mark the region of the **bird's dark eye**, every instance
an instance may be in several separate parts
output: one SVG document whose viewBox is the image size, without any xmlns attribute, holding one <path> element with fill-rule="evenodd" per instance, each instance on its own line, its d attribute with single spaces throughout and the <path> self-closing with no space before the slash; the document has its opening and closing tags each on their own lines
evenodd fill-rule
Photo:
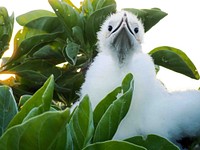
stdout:
<svg viewBox="0 0 200 150">
<path fill-rule="evenodd" d="M 110 24 L 108 27 L 108 31 L 112 31 L 113 28 Z"/>
<path fill-rule="evenodd" d="M 135 29 L 134 27 L 134 32 L 137 34 L 139 32 L 139 28 L 137 26 Z"/>
</svg>

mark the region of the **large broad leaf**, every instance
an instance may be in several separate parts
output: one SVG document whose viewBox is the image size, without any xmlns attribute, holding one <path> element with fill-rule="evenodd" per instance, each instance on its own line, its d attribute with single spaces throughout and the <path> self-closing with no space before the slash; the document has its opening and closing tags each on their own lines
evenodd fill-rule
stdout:
<svg viewBox="0 0 200 150">
<path fill-rule="evenodd" d="M 48 17 L 46 16 L 51 17 L 55 17 L 55 14 L 49 11 L 45 10 L 33 10 L 35 11 L 31 11 L 29 12 L 24 14 L 17 17 L 16 20 L 21 26 L 24 26 L 30 22 L 39 18 L 44 17 Z"/>
<path fill-rule="evenodd" d="M 97 31 L 99 31 L 101 25 L 105 20 L 107 16 L 116 11 L 116 6 L 117 5 L 113 4 L 111 5 L 110 5 L 98 10 L 91 14 L 87 20 L 85 27 L 86 36 L 88 40 L 88 42 L 92 45 L 94 45 L 96 43 L 97 39 L 97 34 L 96 36 Z"/>
<path fill-rule="evenodd" d="M 89 14 L 93 13 L 94 9 L 92 5 L 92 2 L 94 1 L 90 0 L 84 0 L 81 6 L 82 8 L 82 12 L 83 10 L 85 14 L 86 13 L 87 15 L 91 15 Z"/>
<path fill-rule="evenodd" d="M 9 43 L 12 35 L 14 23 L 14 14 L 13 14 L 9 17 L 8 13 L 6 9 L 7 8 L 1 7 L 0 8 L 0 59 L 4 53 L 9 47 Z"/>
<path fill-rule="evenodd" d="M 36 29 L 44 31 L 48 33 L 52 33 L 62 31 L 60 32 L 64 31 L 64 27 L 63 26 L 60 22 L 58 18 L 59 17 L 52 17 L 49 16 L 45 17 L 41 17 L 31 21 L 25 25 L 25 27 L 32 28 L 32 29 Z"/>
<path fill-rule="evenodd" d="M 67 124 L 66 128 L 63 129 L 63 131 L 61 131 L 61 133 L 52 147 L 52 150 L 74 150 L 72 138 L 70 132 L 69 124 Z"/>
<path fill-rule="evenodd" d="M 88 145 L 92 138 L 94 126 L 93 128 L 93 117 L 91 105 L 89 100 L 88 96 L 87 96 L 83 98 L 83 99 L 78 106 L 73 114 L 71 119 L 69 123 L 70 129 L 70 130 L 72 137 L 74 145 L 74 149 L 79 150 L 80 148 L 80 150 L 87 145 Z"/>
<path fill-rule="evenodd" d="M 51 103 L 53 95 L 54 85 L 54 79 L 52 75 L 39 90 L 26 102 L 19 113 L 13 118 L 8 127 L 9 128 L 16 125 L 21 124 L 26 116 L 30 113 L 31 110 L 35 108 L 39 108 L 38 113 L 42 113 L 49 110 L 50 108 Z"/>
<path fill-rule="evenodd" d="M 95 142 L 99 142 L 109 140 L 113 137 L 121 121 L 125 116 L 127 113 L 129 109 L 132 98 L 133 88 L 133 78 L 132 74 L 128 74 L 125 78 L 123 82 L 122 89 L 125 91 L 123 95 L 112 103 L 108 108 L 101 118 L 97 125 L 94 135 L 93 141 Z"/>
<path fill-rule="evenodd" d="M 37 51 L 38 46 L 42 45 L 42 44 L 54 41 L 61 33 L 62 32 L 48 33 L 42 33 L 38 34 L 37 31 L 39 30 L 35 30 L 29 29 L 24 28 L 23 32 L 19 31 L 16 35 L 15 38 L 15 42 L 13 54 L 12 56 L 6 65 L 12 63 L 23 56 L 26 55 L 32 51 L 34 51 L 34 49 L 35 47 Z"/>
<path fill-rule="evenodd" d="M 68 109 L 64 111 L 58 112 L 60 111 L 47 112 L 31 119 L 21 124 L 15 126 L 7 130 L 0 139 L 0 144 L 1 150 L 9 150 L 13 149 L 18 150 L 28 150 L 26 149 L 32 150 L 36 150 L 36 149 L 40 150 L 51 149 L 57 139 L 61 135 L 64 128 L 65 128 L 70 114 Z M 61 146 L 64 147 L 65 145 Z"/>
<path fill-rule="evenodd" d="M 94 116 L 94 126 L 96 127 L 102 117 L 110 105 L 117 99 L 117 95 L 122 92 L 120 91 L 122 90 L 121 87 L 119 87 L 117 88 L 110 93 L 102 100 L 101 101 L 96 107 L 93 114 Z"/>
<path fill-rule="evenodd" d="M 61 75 L 61 71 L 56 67 L 52 64 L 45 60 L 39 60 L 35 59 L 37 60 L 30 60 L 20 64 L 15 67 L 12 68 L 7 70 L 8 72 L 16 74 L 21 76 L 27 79 L 28 80 L 34 80 L 34 82 L 41 82 L 43 84 L 50 75 L 53 74 L 55 78 L 59 77 Z"/>
<path fill-rule="evenodd" d="M 116 4 L 115 0 L 93 0 L 92 3 L 94 10 L 97 10 L 107 6 L 115 4 L 116 6 Z"/>
<path fill-rule="evenodd" d="M 83 30 L 78 26 L 76 26 L 72 28 L 73 35 L 75 42 L 76 40 L 78 44 L 79 43 L 82 47 L 85 47 L 85 42 Z"/>
<path fill-rule="evenodd" d="M 77 60 L 77 56 L 79 52 L 80 48 L 80 45 L 77 44 L 73 42 L 69 41 L 68 42 L 68 43 L 63 52 L 66 57 L 66 58 L 70 64 L 75 65 Z"/>
<path fill-rule="evenodd" d="M 194 79 L 199 79 L 200 77 L 198 72 L 196 68 L 192 62 L 184 52 L 176 48 L 171 47 L 167 46 L 161 46 L 163 47 L 158 47 L 154 49 L 149 53 L 154 60 L 154 63 L 157 65 L 159 65 L 169 69 L 185 75 Z"/>
<path fill-rule="evenodd" d="M 92 144 L 82 150 L 148 150 L 143 147 L 127 142 L 123 141 L 108 141 L 104 142 L 100 142 Z"/>
<path fill-rule="evenodd" d="M 172 143 L 165 139 L 165 138 L 155 135 L 149 135 L 145 138 L 141 137 L 143 136 L 138 136 L 127 139 L 125 141 L 131 142 L 131 143 L 139 145 L 144 147 L 149 150 L 159 150 L 157 149 L 162 150 L 179 150 L 179 148 Z"/>
<path fill-rule="evenodd" d="M 16 114 L 18 111 L 17 104 L 16 104 L 14 96 L 13 97 L 12 89 L 7 86 L 0 86 L 0 136 L 1 136 L 7 127 L 7 126 L 12 119 Z"/>
<path fill-rule="evenodd" d="M 83 21 L 79 14 L 79 12 L 78 12 L 71 6 L 67 3 L 63 1 L 55 0 L 49 0 L 50 5 L 51 5 L 54 10 L 56 14 L 60 20 L 64 25 L 69 38 L 71 38 L 72 32 L 72 28 L 75 26 L 81 26 L 79 27 L 83 28 Z"/>
<path fill-rule="evenodd" d="M 137 16 L 141 19 L 144 25 L 145 31 L 146 32 L 156 24 L 168 14 L 162 11 L 158 8 L 146 9 L 141 9 L 127 8 L 123 9 L 130 12 L 131 12 Z"/>
<path fill-rule="evenodd" d="M 38 48 L 36 52 L 32 52 L 34 53 L 32 55 L 34 59 L 43 59 L 48 60 L 48 62 L 53 64 L 54 65 L 61 64 L 59 63 L 65 62 L 65 59 L 62 53 L 63 49 L 65 44 L 59 41 L 54 41 L 50 43 L 43 46 L 44 47 Z"/>
</svg>

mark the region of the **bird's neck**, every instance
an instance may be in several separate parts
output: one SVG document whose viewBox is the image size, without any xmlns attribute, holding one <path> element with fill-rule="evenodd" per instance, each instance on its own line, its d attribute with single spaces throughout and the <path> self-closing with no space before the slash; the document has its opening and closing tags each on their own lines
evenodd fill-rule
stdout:
<svg viewBox="0 0 200 150">
<path fill-rule="evenodd" d="M 115 54 L 112 54 L 112 56 L 115 62 L 118 64 L 120 68 L 123 67 L 124 67 L 130 64 L 131 63 L 134 56 L 135 55 L 139 54 L 137 53 L 142 53 L 141 48 L 136 48 L 138 49 L 121 50 L 121 51 L 120 53 L 112 52 Z"/>
</svg>

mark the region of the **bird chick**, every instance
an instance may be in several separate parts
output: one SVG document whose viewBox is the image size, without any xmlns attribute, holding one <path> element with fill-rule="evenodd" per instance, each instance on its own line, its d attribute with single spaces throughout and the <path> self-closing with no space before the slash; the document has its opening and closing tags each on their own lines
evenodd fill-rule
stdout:
<svg viewBox="0 0 200 150">
<path fill-rule="evenodd" d="M 124 139 L 138 135 L 156 134 L 165 137 L 173 142 L 186 136 L 195 136 L 200 134 L 200 91 L 168 92 L 162 83 L 156 79 L 156 74 L 153 61 L 149 55 L 142 52 L 141 44 L 143 40 L 144 30 L 143 26 L 140 20 L 138 20 L 136 16 L 126 11 L 122 11 L 108 17 L 103 24 L 100 31 L 98 33 L 98 54 L 91 65 L 86 74 L 85 81 L 82 86 L 80 92 L 82 96 L 88 94 L 90 98 L 93 110 L 99 102 L 110 92 L 115 88 L 121 85 L 121 83 L 126 74 L 132 73 L 134 77 L 134 88 L 132 100 L 129 110 L 127 114 L 120 124 L 118 129 L 113 139 Z"/>
</svg>

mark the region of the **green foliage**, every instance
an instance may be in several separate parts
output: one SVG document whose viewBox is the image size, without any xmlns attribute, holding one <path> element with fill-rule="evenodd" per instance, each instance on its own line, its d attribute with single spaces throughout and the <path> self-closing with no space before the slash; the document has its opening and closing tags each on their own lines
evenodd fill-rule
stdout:
<svg viewBox="0 0 200 150">
<path fill-rule="evenodd" d="M 154 60 L 155 64 L 162 66 L 169 69 L 183 74 L 194 79 L 199 79 L 200 77 L 198 72 L 196 68 L 192 62 L 185 53 L 178 49 L 172 47 L 166 46 L 161 46 L 163 47 L 158 47 L 154 49 L 149 53 L 152 57 Z"/>
<path fill-rule="evenodd" d="M 69 126 L 72 138 L 72 140 L 74 144 L 74 148 L 78 150 L 78 149 L 82 149 L 84 147 L 89 144 L 92 138 L 94 128 L 93 125 L 93 115 L 91 106 L 88 95 L 87 97 L 86 95 L 80 103 L 80 106 L 77 108 L 73 114 L 72 118 L 70 119 Z"/>
<path fill-rule="evenodd" d="M 102 114 L 101 110 L 95 109 L 96 113 L 101 112 L 102 117 L 95 128 L 93 115 L 94 116 L 88 96 L 85 96 L 77 108 L 71 114 L 68 108 L 64 110 L 49 110 L 49 103 L 52 99 L 54 84 L 53 76 L 50 76 L 43 86 L 32 96 L 27 100 L 22 107 L 21 111 L 17 113 L 0 138 L 0 146 L 2 150 L 21 149 L 19 150 L 32 149 L 53 149 L 58 150 L 62 149 L 71 150 L 77 150 L 81 149 L 88 150 L 93 149 L 102 150 L 106 149 L 113 150 L 117 149 L 130 150 L 145 150 L 146 148 L 153 147 L 158 150 L 163 143 L 165 148 L 178 149 L 174 145 L 165 139 L 154 135 L 153 138 L 147 139 L 146 141 L 138 140 L 143 138 L 138 137 L 129 139 L 125 141 L 117 141 L 111 140 L 120 122 L 125 116 L 126 112 L 127 112 L 131 102 L 133 89 L 133 76 L 129 73 L 124 79 L 121 86 L 118 88 L 123 89 L 120 93 L 121 96 L 109 104 L 106 111 Z M 104 129 L 106 132 L 110 132 L 113 134 L 104 136 L 99 131 L 103 132 Z M 116 91 L 115 90 L 107 96 L 112 98 Z M 122 115 L 118 116 L 119 113 L 115 113 L 120 109 Z M 16 111 L 16 107 L 11 107 L 11 109 Z M 6 115 L 12 115 L 12 110 Z M 103 107 L 101 102 L 99 107 Z M 108 127 L 104 127 L 106 123 Z M 36 113 L 32 113 L 36 110 Z"/>
<path fill-rule="evenodd" d="M 131 143 L 123 141 L 124 142 L 120 141 L 108 141 L 104 142 L 100 142 L 93 144 L 92 144 L 82 150 L 117 150 L 115 149 L 120 150 L 146 150 L 145 148 Z"/>
<path fill-rule="evenodd" d="M 79 9 L 69 0 L 48 0 L 54 12 L 43 10 L 35 10 L 16 17 L 17 23 L 24 27 L 14 36 L 14 44 L 13 55 L 0 67 L 0 73 L 12 73 L 16 75 L 16 80 L 8 80 L 2 83 L 11 86 L 12 90 L 7 85 L 0 86 L 0 125 L 1 129 L 0 134 L 0 148 L 8 150 L 11 149 L 65 149 L 69 150 L 83 149 L 88 150 L 93 149 L 97 150 L 110 149 L 108 150 L 121 149 L 125 150 L 132 149 L 176 149 L 178 148 L 165 139 L 155 135 L 150 135 L 145 139 L 141 136 L 129 138 L 124 141 L 114 141 L 112 138 L 116 131 L 121 121 L 125 116 L 129 108 L 134 88 L 133 75 L 128 74 L 123 81 L 121 86 L 116 88 L 110 93 L 99 103 L 94 111 L 92 111 L 89 97 L 85 97 L 71 115 L 67 108 L 78 99 L 78 95 L 76 94 L 84 80 L 86 70 L 97 53 L 96 51 L 97 33 L 106 17 L 112 13 L 116 12 L 116 4 L 115 0 L 84 0 Z M 153 58 L 156 65 L 164 67 L 195 79 L 200 79 L 199 74 L 191 60 L 181 50 L 167 46 L 163 46 L 156 48 L 149 53 Z M 6 8 L 0 7 L 0 58 L 8 48 L 13 29 L 14 15 L 9 16 Z M 144 24 L 145 32 L 149 30 L 168 14 L 157 8 L 147 9 L 124 8 L 128 11 L 137 15 Z M 118 93 L 122 96 L 117 97 Z M 18 102 L 19 113 L 17 109 Z"/>
<path fill-rule="evenodd" d="M 12 89 L 5 85 L 1 86 L 0 87 L 0 137 L 6 129 L 6 128 L 9 123 L 17 113 L 18 112 L 17 105 L 15 99 L 13 95 Z"/>
<path fill-rule="evenodd" d="M 37 91 L 52 73 L 55 79 L 55 89 L 54 100 L 63 102 L 64 104 L 69 106 L 78 99 L 78 95 L 76 94 L 84 80 L 85 72 L 88 66 L 96 55 L 96 45 L 97 39 L 96 34 L 104 20 L 105 20 L 107 16 L 116 11 L 116 4 L 114 0 L 99 0 L 101 1 L 93 0 L 85 0 L 79 8 L 75 7 L 70 0 L 48 0 L 55 13 L 45 10 L 35 10 L 24 14 L 16 18 L 17 22 L 24 27 L 15 35 L 14 44 L 14 52 L 11 58 L 3 65 L 0 73 L 12 73 L 16 75 L 16 80 L 12 86 L 16 99 L 19 99 L 22 95 L 27 94 L 31 95 Z M 135 13 L 142 19 L 145 27 L 145 32 L 153 26 L 167 14 L 159 9 L 149 9 L 141 10 L 130 8 L 128 11 Z M 59 67 L 57 66 L 62 63 L 66 63 Z"/>
<path fill-rule="evenodd" d="M 9 44 L 12 34 L 14 22 L 14 14 L 13 14 L 10 16 L 9 16 L 6 8 L 2 7 L 0 7 L 0 58 L 1 58 L 4 52 L 9 48 Z"/>
<path fill-rule="evenodd" d="M 125 9 L 124 10 L 132 12 L 134 14 L 140 18 L 143 23 L 145 29 L 145 33 L 146 32 L 150 29 L 156 24 L 163 18 L 168 14 L 162 11 L 158 8 L 146 9 L 140 9 L 140 10 L 132 8 L 127 8 Z"/>
<path fill-rule="evenodd" d="M 32 150 L 39 149 L 51 149 L 57 137 L 61 134 L 62 134 L 62 129 L 65 128 L 66 123 L 69 115 L 69 111 L 67 108 L 65 111 L 59 112 L 47 112 L 31 119 L 21 124 L 14 126 L 6 131 L 4 135 L 0 138 L 0 145 L 2 150 L 7 150 L 16 149 L 24 150 L 28 149 Z"/>
<path fill-rule="evenodd" d="M 96 129 L 94 135 L 93 141 L 96 142 L 100 142 L 105 140 L 111 140 L 117 130 L 118 126 L 127 113 L 128 112 L 131 101 L 133 89 L 133 84 L 132 82 L 128 83 L 126 83 L 133 80 L 133 76 L 130 74 L 128 74 L 125 78 L 122 83 L 123 95 L 117 99 L 115 99 L 112 103 L 108 102 L 110 103 L 105 112 L 102 113 L 102 109 L 100 108 L 105 108 L 104 105 L 105 104 L 107 99 L 109 99 L 109 96 L 111 96 L 114 94 L 112 93 L 110 93 L 108 97 L 107 96 L 98 106 L 97 104 L 97 109 L 96 109 L 94 114 L 100 114 L 103 116 L 97 116 L 101 119 L 96 123 Z M 96 118 L 96 116 L 93 117 Z M 114 92 L 115 95 L 115 90 Z"/>
<path fill-rule="evenodd" d="M 30 118 L 35 116 L 36 115 L 42 114 L 44 112 L 49 110 L 51 105 L 51 103 L 53 96 L 54 85 L 53 76 L 51 76 L 39 90 L 31 97 L 28 100 L 23 106 L 19 113 L 14 117 L 8 126 L 9 129 L 11 127 L 17 125 L 21 123 L 26 119 L 26 120 Z"/>
<path fill-rule="evenodd" d="M 171 143 L 165 139 L 156 135 L 148 135 L 148 136 L 144 138 L 145 137 L 139 136 L 137 136 L 124 140 L 134 144 L 140 145 L 144 147 L 149 150 L 154 150 L 158 148 L 159 146 L 159 150 L 178 150 L 178 148 L 176 147 Z M 153 143 L 155 144 L 152 144 Z"/>
</svg>

